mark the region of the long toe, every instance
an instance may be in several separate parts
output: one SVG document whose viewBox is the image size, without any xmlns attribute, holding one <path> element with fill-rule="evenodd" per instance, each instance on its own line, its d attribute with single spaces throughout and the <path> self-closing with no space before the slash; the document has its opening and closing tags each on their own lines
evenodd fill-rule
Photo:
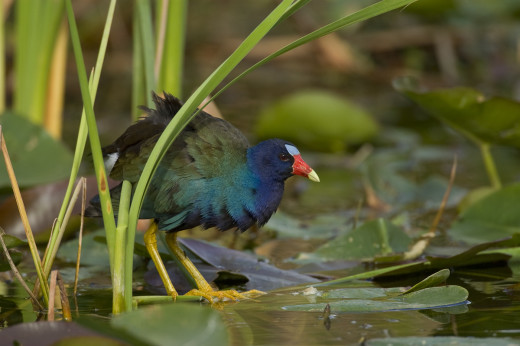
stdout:
<svg viewBox="0 0 520 346">
<path fill-rule="evenodd" d="M 262 295 L 266 293 L 261 291 L 256 290 L 252 290 L 244 292 L 239 292 L 235 290 L 224 290 L 220 291 L 210 290 L 204 290 L 194 289 L 184 294 L 191 296 L 199 296 L 204 298 L 208 300 L 212 304 L 217 301 L 222 301 L 229 300 L 234 301 L 251 299 Z"/>
</svg>

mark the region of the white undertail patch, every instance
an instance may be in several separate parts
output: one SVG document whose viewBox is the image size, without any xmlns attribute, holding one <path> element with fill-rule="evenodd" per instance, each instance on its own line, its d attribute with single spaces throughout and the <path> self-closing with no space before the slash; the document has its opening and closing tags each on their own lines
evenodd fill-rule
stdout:
<svg viewBox="0 0 520 346">
<path fill-rule="evenodd" d="M 294 146 L 293 145 L 285 144 L 285 146 L 287 150 L 292 156 L 299 155 L 300 155 L 300 153 L 298 149 Z"/>
<path fill-rule="evenodd" d="M 117 153 L 112 153 L 107 155 L 104 161 L 105 168 L 107 172 L 108 175 L 112 170 L 119 157 L 119 153 L 115 152 Z"/>
</svg>

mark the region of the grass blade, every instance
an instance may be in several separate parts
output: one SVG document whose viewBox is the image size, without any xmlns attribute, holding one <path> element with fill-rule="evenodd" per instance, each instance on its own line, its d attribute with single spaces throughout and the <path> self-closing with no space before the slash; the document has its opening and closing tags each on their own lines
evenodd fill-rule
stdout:
<svg viewBox="0 0 520 346">
<path fill-rule="evenodd" d="M 160 25 L 159 28 L 164 27 L 165 34 L 163 40 L 158 39 L 158 47 L 163 46 L 159 59 L 160 63 L 160 67 L 158 75 L 157 91 L 161 91 L 165 90 L 182 99 L 182 86 L 184 55 L 185 38 L 187 7 L 188 5 L 186 0 L 163 0 L 164 3 L 168 3 L 166 16 L 162 12 L 160 17 L 165 19 L 165 23 Z M 161 28 L 158 36 L 161 37 Z"/>
<path fill-rule="evenodd" d="M 214 95 L 205 105 L 206 105 L 221 94 L 224 91 L 236 82 L 244 77 L 251 72 L 270 61 L 279 56 L 300 46 L 326 35 L 345 27 L 374 17 L 387 12 L 388 12 L 408 5 L 418 0 L 383 0 L 376 3 L 338 20 L 312 32 L 291 43 L 266 57 L 243 72 L 227 84 Z M 294 13 L 298 8 L 289 9 L 286 15 Z"/>
<path fill-rule="evenodd" d="M 5 235 L 5 231 L 0 227 L 0 243 L 1 245 L 7 260 L 11 268 L 11 270 L 14 275 L 18 280 L 24 289 L 30 297 L 34 305 L 38 306 L 39 310 L 44 310 L 44 308 L 41 304 L 38 299 L 33 293 L 27 285 L 24 280 L 22 276 L 18 270 L 9 253 L 6 245 L 4 241 L 3 236 Z"/>
<path fill-rule="evenodd" d="M 49 242 L 49 250 L 46 254 L 43 261 L 44 269 L 47 277 L 49 272 L 52 265 L 50 258 L 51 253 L 57 245 L 57 238 L 58 232 L 63 222 L 77 176 L 82 159 L 85 146 L 87 140 L 88 130 L 85 109 L 83 109 L 77 139 L 73 163 L 66 192 L 56 223 L 54 227 L 53 235 Z M 107 46 L 116 4 L 117 0 L 111 0 L 108 10 L 107 16 L 94 71 L 91 73 L 89 85 L 90 94 L 92 98 L 92 103 L 95 102 L 96 95 Z"/>
<path fill-rule="evenodd" d="M 111 267 L 113 270 L 113 255 L 115 232 L 115 222 L 112 205 L 110 197 L 106 173 L 103 160 L 97 127 L 87 80 L 87 76 L 80 44 L 79 36 L 72 7 L 71 0 L 66 0 L 66 6 L 69 23 L 74 54 L 76 62 L 82 97 L 84 104 L 91 148 L 95 171 L 98 184 L 98 188 L 106 234 Z"/>
<path fill-rule="evenodd" d="M 136 0 L 138 18 L 139 22 L 139 29 L 138 33 L 141 41 L 141 53 L 143 57 L 145 91 L 146 105 L 152 108 L 153 104 L 151 97 L 151 91 L 155 90 L 154 61 L 153 55 L 155 51 L 154 47 L 153 30 L 151 8 L 149 0 Z"/>
<path fill-rule="evenodd" d="M 4 159 L 7 171 L 11 184 L 16 202 L 24 227 L 31 254 L 41 285 L 43 296 L 46 303 L 47 304 L 49 300 L 48 288 L 48 284 L 45 278 L 40 257 L 39 256 L 38 251 L 28 219 L 24 204 L 12 165 L 2 132 L 2 128 L 0 124 L 0 141 L 1 149 Z"/>
</svg>

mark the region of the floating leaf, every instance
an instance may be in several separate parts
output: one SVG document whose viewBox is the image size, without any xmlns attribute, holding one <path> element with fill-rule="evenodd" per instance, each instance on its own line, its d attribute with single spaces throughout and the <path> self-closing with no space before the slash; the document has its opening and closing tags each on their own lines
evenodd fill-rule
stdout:
<svg viewBox="0 0 520 346">
<path fill-rule="evenodd" d="M 458 304 L 464 304 L 468 296 L 468 292 L 465 288 L 458 286 L 444 286 L 427 288 L 407 294 L 396 296 L 399 290 L 404 291 L 402 288 L 383 289 L 386 297 L 382 296 L 382 289 L 375 289 L 373 299 L 350 299 L 353 294 L 347 293 L 349 289 L 340 289 L 339 293 L 344 293 L 344 297 L 340 294 L 334 294 L 334 298 L 347 298 L 349 299 L 332 301 L 328 300 L 329 296 L 322 296 L 328 301 L 321 303 L 291 305 L 283 307 L 284 310 L 295 311 L 321 311 L 325 308 L 326 304 L 330 305 L 332 313 L 345 312 L 364 312 L 387 311 L 419 309 L 429 309 Z M 367 288 L 364 292 L 366 297 L 371 288 Z M 357 294 L 360 289 L 355 289 Z"/>
<path fill-rule="evenodd" d="M 428 287 L 432 287 L 446 282 L 446 281 L 450 275 L 450 270 L 448 269 L 443 269 L 429 276 L 409 289 L 403 294 L 408 294 Z"/>
<path fill-rule="evenodd" d="M 93 277 L 100 274 L 109 272 L 109 259 L 106 245 L 95 240 L 96 237 L 105 234 L 104 230 L 99 230 L 83 235 L 82 246 L 81 267 L 79 273 L 80 280 Z M 78 242 L 77 238 L 66 242 L 61 245 L 58 251 L 57 257 L 68 263 L 75 264 L 77 260 Z M 60 272 L 65 281 L 74 280 L 75 268 L 70 267 L 60 269 Z"/>
<path fill-rule="evenodd" d="M 416 80 L 406 77 L 396 79 L 393 83 L 394 88 L 406 95 L 434 116 L 469 138 L 477 142 L 512 146 L 520 148 L 520 103 L 513 100 L 497 97 L 486 99 L 484 95 L 474 89 L 460 87 L 449 89 L 439 89 L 431 91 L 425 91 L 420 88 Z"/>
<path fill-rule="evenodd" d="M 479 200 L 462 212 L 457 221 L 453 223 L 448 233 L 453 239 L 470 244 L 476 244 L 509 237 L 516 233 L 520 233 L 520 214 L 517 207 L 520 203 L 520 184 L 513 184 L 496 191 Z"/>
<path fill-rule="evenodd" d="M 2 340 L 2 344 L 9 345 L 108 345 L 123 345 L 122 341 L 107 337 L 91 329 L 86 328 L 74 322 L 54 321 L 42 321 L 36 322 L 21 323 L 1 330 Z M 134 338 L 123 338 L 127 341 L 134 345 L 144 345 Z"/>
<path fill-rule="evenodd" d="M 111 321 L 111 325 L 119 329 L 124 330 L 138 338 L 154 345 L 228 345 L 228 336 L 226 327 L 219 313 L 208 306 L 200 306 L 192 304 L 185 304 L 178 303 L 172 304 L 157 305 L 143 308 L 114 317 Z"/>
<path fill-rule="evenodd" d="M 280 237 L 290 237 L 306 239 L 325 239 L 330 238 L 340 233 L 348 231 L 351 227 L 350 225 L 351 221 L 341 216 L 331 214 L 325 215 L 320 215 L 310 220 L 303 220 L 289 216 L 289 215 L 282 212 L 276 212 L 265 226 L 267 228 L 276 231 Z"/>
<path fill-rule="evenodd" d="M 378 255 L 387 255 L 393 253 L 406 251 L 411 241 L 404 231 L 399 228 L 388 221 L 381 219 L 365 222 L 363 225 L 347 233 L 341 235 L 320 247 L 312 254 L 301 254 L 297 261 L 332 260 L 341 260 L 362 259 L 371 258 Z"/>
<path fill-rule="evenodd" d="M 2 130 L 19 186 L 27 186 L 51 182 L 67 178 L 70 173 L 70 168 L 72 164 L 72 154 L 63 144 L 55 140 L 39 126 L 33 124 L 29 120 L 9 112 L 0 115 L 0 119 L 2 126 Z M 6 186 L 10 185 L 3 158 L 0 162 L 0 186 Z"/>
<path fill-rule="evenodd" d="M 358 144 L 371 139 L 378 133 L 378 125 L 367 111 L 347 100 L 324 91 L 310 90 L 293 94 L 268 107 L 261 112 L 256 130 L 257 135 L 263 139 L 277 137 L 292 141 L 303 148 L 319 151 L 343 152 L 349 144 Z"/>
</svg>

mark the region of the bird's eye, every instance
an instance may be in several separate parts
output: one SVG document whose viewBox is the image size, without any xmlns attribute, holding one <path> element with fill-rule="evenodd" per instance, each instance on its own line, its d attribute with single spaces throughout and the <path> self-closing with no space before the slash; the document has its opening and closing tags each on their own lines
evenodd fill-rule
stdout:
<svg viewBox="0 0 520 346">
<path fill-rule="evenodd" d="M 279 158 L 280 160 L 285 162 L 290 160 L 290 156 L 284 153 L 280 153 L 279 156 Z"/>
</svg>

